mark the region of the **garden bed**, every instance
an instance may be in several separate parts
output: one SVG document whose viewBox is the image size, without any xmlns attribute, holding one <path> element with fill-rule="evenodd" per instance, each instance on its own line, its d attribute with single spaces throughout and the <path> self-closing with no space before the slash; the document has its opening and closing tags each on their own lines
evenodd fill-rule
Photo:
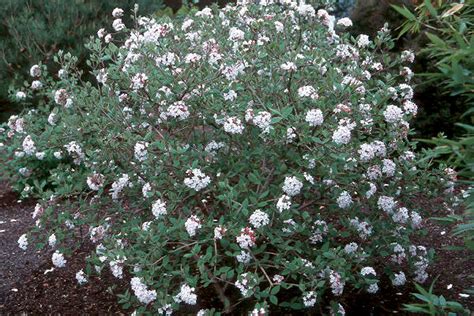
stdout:
<svg viewBox="0 0 474 316">
<path fill-rule="evenodd" d="M 24 312 L 34 314 L 55 314 L 74 315 L 86 313 L 93 314 L 130 314 L 131 312 L 122 309 L 115 295 L 123 292 L 128 286 L 127 281 L 119 282 L 105 269 L 101 277 L 92 277 L 87 285 L 79 286 L 75 279 L 75 273 L 84 267 L 85 258 L 91 249 L 91 245 L 85 243 L 68 258 L 66 268 L 52 270 L 51 257 L 52 251 L 21 251 L 17 244 L 18 237 L 34 225 L 31 215 L 35 202 L 30 200 L 19 203 L 16 196 L 4 182 L 0 187 L 0 252 L 3 263 L 0 267 L 0 276 L 3 281 L 0 287 L 0 314 L 18 314 Z M 429 285 L 435 275 L 440 275 L 435 287 L 435 293 L 444 295 L 447 299 L 457 300 L 472 310 L 474 306 L 473 297 L 460 297 L 459 293 L 470 286 L 469 273 L 474 270 L 474 265 L 469 259 L 469 252 L 447 250 L 446 247 L 460 245 L 461 241 L 449 235 L 449 228 L 433 222 L 428 222 L 424 224 L 427 232 L 419 244 L 430 244 L 436 249 L 436 260 L 429 271 L 431 278 L 425 283 Z M 348 315 L 357 315 L 371 313 L 375 315 L 384 315 L 397 313 L 404 303 L 414 302 L 410 294 L 413 290 L 413 286 L 408 285 L 401 289 L 382 287 L 378 295 L 347 293 L 344 301 Z M 426 208 L 432 209 L 433 216 L 445 215 L 441 201 L 421 201 Z M 200 296 L 200 303 L 206 300 L 204 308 L 213 300 L 209 295 Z M 389 281 L 381 283 L 389 285 Z"/>
</svg>

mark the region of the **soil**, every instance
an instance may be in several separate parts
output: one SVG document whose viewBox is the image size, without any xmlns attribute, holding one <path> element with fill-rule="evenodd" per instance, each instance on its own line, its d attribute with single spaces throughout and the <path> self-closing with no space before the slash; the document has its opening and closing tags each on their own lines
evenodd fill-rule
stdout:
<svg viewBox="0 0 474 316">
<path fill-rule="evenodd" d="M 36 202 L 30 200 L 19 203 L 17 195 L 10 190 L 5 183 L 0 183 L 0 311 L 0 315 L 37 314 L 54 314 L 69 315 L 100 314 L 128 315 L 132 312 L 123 311 L 117 301 L 116 295 L 124 291 L 124 284 L 118 284 L 113 276 L 104 272 L 100 278 L 93 276 L 85 286 L 79 286 L 75 279 L 76 272 L 84 268 L 86 255 L 90 252 L 91 246 L 86 244 L 77 249 L 73 255 L 67 258 L 66 268 L 58 268 L 48 272 L 53 267 L 51 261 L 52 251 L 47 249 L 40 251 L 24 251 L 19 248 L 17 242 L 18 238 L 34 226 L 34 221 L 31 216 Z"/>
<path fill-rule="evenodd" d="M 75 273 L 85 267 L 85 258 L 92 248 L 90 244 L 84 244 L 77 249 L 72 256 L 67 257 L 68 262 L 65 268 L 57 268 L 53 270 L 51 260 L 52 250 L 48 249 L 37 251 L 22 251 L 18 246 L 17 241 L 20 236 L 34 226 L 34 220 L 30 217 L 36 202 L 32 200 L 18 202 L 18 196 L 4 183 L 0 183 L 0 281 L 0 315 L 39 314 L 81 315 L 86 314 L 128 315 L 133 311 L 122 309 L 116 295 L 124 292 L 129 287 L 125 281 L 119 282 L 108 272 L 104 271 L 100 277 L 92 277 L 86 285 L 79 286 L 75 279 Z M 445 248 L 449 246 L 460 246 L 462 241 L 449 235 L 450 227 L 429 220 L 425 225 L 427 235 L 420 238 L 419 244 L 432 245 L 436 251 L 436 259 L 429 271 L 431 278 L 426 282 L 425 287 L 429 286 L 435 276 L 439 275 L 434 292 L 438 295 L 442 294 L 447 300 L 455 300 L 474 311 L 474 301 L 472 295 L 464 298 L 458 295 L 473 286 L 469 275 L 474 271 L 473 255 L 467 251 L 456 251 Z M 382 287 L 378 294 L 374 295 L 363 294 L 347 295 L 344 304 L 347 315 L 382 315 L 405 314 L 399 311 L 405 303 L 415 302 L 410 293 L 414 291 L 412 284 L 402 288 Z M 441 201 L 419 201 L 430 210 L 433 216 L 447 215 Z M 214 293 L 201 293 L 199 301 L 208 307 L 212 304 L 219 305 Z M 184 310 L 177 314 L 195 314 L 199 306 Z M 272 315 L 291 315 L 290 311 L 272 311 Z M 389 284 L 389 280 L 383 281 L 379 284 Z M 302 315 L 301 311 L 292 313 Z"/>
</svg>

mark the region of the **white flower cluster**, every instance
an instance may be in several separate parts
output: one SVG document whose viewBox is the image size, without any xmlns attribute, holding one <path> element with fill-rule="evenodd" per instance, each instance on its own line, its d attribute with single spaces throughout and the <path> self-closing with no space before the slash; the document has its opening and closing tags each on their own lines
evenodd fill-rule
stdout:
<svg viewBox="0 0 474 316">
<path fill-rule="evenodd" d="M 369 39 L 369 36 L 364 34 L 360 34 L 358 38 L 357 45 L 359 48 L 363 48 L 369 46 L 371 42 Z"/>
<path fill-rule="evenodd" d="M 35 77 L 40 77 L 42 72 L 41 69 L 42 68 L 38 65 L 33 65 L 30 69 L 30 76 L 34 78 Z"/>
<path fill-rule="evenodd" d="M 82 269 L 76 273 L 75 277 L 79 285 L 83 285 L 87 283 L 88 281 L 87 277 L 83 270 Z"/>
<path fill-rule="evenodd" d="M 184 184 L 188 187 L 198 192 L 199 191 L 205 188 L 209 185 L 211 181 L 210 177 L 205 175 L 200 169 L 195 168 L 195 169 L 188 170 L 186 173 L 188 177 L 184 179 Z"/>
<path fill-rule="evenodd" d="M 190 115 L 189 109 L 187 105 L 182 101 L 177 101 L 168 107 L 167 111 L 163 113 L 164 114 L 160 116 L 164 119 L 165 119 L 169 117 L 175 118 L 179 120 L 183 120 L 187 119 Z"/>
<path fill-rule="evenodd" d="M 339 196 L 337 199 L 337 203 L 340 208 L 345 209 L 349 208 L 353 203 L 353 201 L 351 196 L 348 191 L 343 191 Z"/>
<path fill-rule="evenodd" d="M 332 139 L 335 143 L 339 145 L 343 144 L 347 144 L 350 142 L 351 138 L 351 133 L 352 131 L 355 127 L 355 123 L 353 123 L 344 121 L 339 123 L 338 128 L 335 130 L 333 134 Z"/>
<path fill-rule="evenodd" d="M 377 202 L 378 208 L 389 214 L 391 214 L 393 211 L 397 203 L 393 197 L 384 196 L 380 196 Z"/>
<path fill-rule="evenodd" d="M 94 191 L 98 191 L 99 189 L 103 187 L 105 179 L 105 178 L 102 174 L 94 173 L 90 176 L 88 176 L 87 181 L 86 181 L 89 188 Z"/>
<path fill-rule="evenodd" d="M 406 277 L 404 272 L 400 271 L 399 273 L 395 273 L 394 276 L 394 278 L 392 280 L 392 284 L 395 286 L 401 286 L 405 284 L 406 282 Z"/>
<path fill-rule="evenodd" d="M 225 234 L 227 230 L 226 229 L 226 228 L 222 226 L 217 226 L 219 227 L 215 227 L 214 232 L 214 239 L 218 240 L 222 239 L 222 238 Z"/>
<path fill-rule="evenodd" d="M 34 154 L 36 152 L 36 148 L 35 144 L 30 135 L 27 135 L 23 141 L 22 146 L 24 151 L 26 155 L 30 156 Z"/>
<path fill-rule="evenodd" d="M 317 93 L 315 88 L 313 86 L 307 85 L 308 86 L 303 86 L 299 88 L 298 89 L 298 96 L 302 98 L 304 98 L 306 97 L 314 100 L 319 98 L 317 97 L 319 97 Z"/>
<path fill-rule="evenodd" d="M 315 244 L 321 242 L 328 232 L 328 226 L 326 222 L 327 221 L 320 220 L 316 220 L 313 225 L 312 228 L 312 235 L 310 236 L 309 241 L 313 244 Z"/>
<path fill-rule="evenodd" d="M 362 276 L 369 276 L 371 275 L 375 277 L 377 275 L 375 271 L 372 267 L 369 266 L 367 267 L 362 268 L 360 273 L 361 273 Z"/>
<path fill-rule="evenodd" d="M 123 277 L 123 265 L 124 261 L 123 259 L 119 259 L 117 260 L 113 260 L 109 262 L 109 265 L 113 276 L 119 279 L 122 279 Z"/>
<path fill-rule="evenodd" d="M 224 127 L 224 131 L 230 134 L 242 134 L 244 129 L 244 126 L 242 122 L 239 118 L 235 117 L 228 117 L 225 121 L 223 127 Z"/>
<path fill-rule="evenodd" d="M 388 105 L 386 109 L 383 113 L 386 122 L 393 124 L 398 123 L 403 119 L 403 111 L 398 106 L 392 105 Z"/>
<path fill-rule="evenodd" d="M 122 175 L 118 180 L 113 183 L 112 184 L 112 188 L 111 186 L 110 193 L 111 195 L 114 200 L 118 199 L 119 195 L 128 184 L 129 186 L 129 181 L 130 179 L 128 175 L 126 174 L 122 174 Z"/>
<path fill-rule="evenodd" d="M 251 295 L 253 288 L 251 285 L 253 278 L 251 274 L 247 273 L 243 273 L 243 274 L 239 276 L 238 280 L 235 282 L 235 286 L 239 289 L 243 297 L 248 297 Z"/>
<path fill-rule="evenodd" d="M 293 176 L 289 176 L 285 178 L 284 183 L 282 187 L 282 189 L 289 197 L 295 196 L 299 194 L 303 186 L 303 182 L 300 181 L 297 177 Z"/>
<path fill-rule="evenodd" d="M 236 256 L 237 261 L 241 263 L 246 264 L 250 262 L 252 258 L 250 253 L 243 250 L 242 249 L 240 254 Z"/>
<path fill-rule="evenodd" d="M 360 238 L 364 240 L 369 236 L 372 234 L 373 230 L 372 226 L 369 223 L 365 221 L 360 221 L 356 216 L 355 218 L 350 220 L 350 222 L 351 226 L 355 228 L 358 233 Z"/>
<path fill-rule="evenodd" d="M 249 218 L 249 221 L 252 226 L 257 229 L 264 226 L 268 225 L 270 221 L 269 218 L 268 214 L 260 210 L 257 210 L 253 212 Z"/>
<path fill-rule="evenodd" d="M 201 221 L 196 215 L 192 215 L 186 220 L 185 225 L 186 231 L 187 231 L 190 237 L 194 237 L 196 234 L 197 230 L 201 228 L 202 227 L 201 222 Z"/>
<path fill-rule="evenodd" d="M 186 284 L 182 284 L 184 285 L 181 285 L 180 291 L 174 298 L 175 302 L 180 303 L 182 302 L 191 305 L 195 305 L 197 302 L 197 296 L 195 293 L 195 288 L 190 286 Z"/>
<path fill-rule="evenodd" d="M 134 90 L 139 90 L 144 88 L 148 81 L 148 77 L 146 74 L 142 73 L 138 73 L 132 77 L 132 81 L 131 88 Z"/>
<path fill-rule="evenodd" d="M 150 143 L 142 141 L 139 141 L 135 144 L 134 149 L 134 158 L 141 162 L 145 161 L 147 159 L 148 153 L 147 149 Z"/>
<path fill-rule="evenodd" d="M 291 199 L 290 197 L 286 195 L 283 195 L 278 199 L 276 207 L 280 213 L 284 211 L 285 210 L 289 210 L 291 207 Z"/>
<path fill-rule="evenodd" d="M 144 304 L 148 304 L 156 300 L 157 294 L 156 290 L 148 290 L 147 286 L 143 283 L 142 279 L 141 279 L 137 277 L 133 277 L 130 282 L 132 290 L 133 290 L 135 295 L 140 302 Z"/>
<path fill-rule="evenodd" d="M 28 242 L 27 236 L 28 235 L 24 234 L 19 237 L 18 242 L 19 248 L 21 248 L 23 250 L 27 250 Z"/>
<path fill-rule="evenodd" d="M 74 163 L 78 165 L 79 165 L 84 158 L 85 158 L 85 154 L 83 152 L 82 148 L 79 143 L 76 142 L 76 141 L 72 141 L 70 142 L 64 146 L 69 154 L 74 158 Z"/>
<path fill-rule="evenodd" d="M 317 293 L 313 291 L 312 291 L 305 293 L 303 296 L 303 303 L 305 307 L 312 307 L 316 304 L 317 300 Z"/>
<path fill-rule="evenodd" d="M 313 127 L 322 125 L 324 121 L 324 117 L 322 111 L 319 109 L 312 109 L 307 112 L 305 120 L 309 123 L 308 124 Z"/>
<path fill-rule="evenodd" d="M 344 246 L 344 252 L 348 254 L 352 254 L 356 252 L 358 249 L 358 244 L 354 242 L 352 242 Z"/>
<path fill-rule="evenodd" d="M 157 219 L 162 216 L 167 214 L 166 203 L 166 202 L 160 199 L 157 199 L 152 205 L 152 213 Z"/>
<path fill-rule="evenodd" d="M 333 294 L 337 296 L 343 295 L 342 294 L 344 289 L 345 283 L 342 279 L 339 273 L 335 272 L 336 271 L 331 271 L 329 277 L 330 286 Z"/>
<path fill-rule="evenodd" d="M 55 234 L 51 234 L 48 239 L 48 243 L 50 247 L 54 248 L 56 245 L 57 239 Z"/>
<path fill-rule="evenodd" d="M 240 235 L 239 234 L 236 238 L 236 242 L 240 245 L 239 246 L 244 249 L 248 249 L 254 246 L 255 246 L 256 239 L 254 231 L 250 228 L 247 227 L 242 229 Z"/>
<path fill-rule="evenodd" d="M 386 147 L 384 143 L 380 141 L 374 141 L 370 143 L 364 143 L 360 145 L 360 149 L 358 151 L 360 158 L 361 162 L 367 162 L 371 160 L 375 157 L 384 157 L 386 154 Z"/>
<path fill-rule="evenodd" d="M 56 251 L 52 256 L 52 261 L 53 265 L 59 268 L 65 267 L 67 261 L 64 257 L 63 254 L 58 251 Z"/>
<path fill-rule="evenodd" d="M 265 111 L 262 111 L 253 117 L 253 124 L 260 128 L 261 129 L 263 133 L 267 133 L 270 131 L 271 119 L 272 118 L 270 113 Z"/>
</svg>

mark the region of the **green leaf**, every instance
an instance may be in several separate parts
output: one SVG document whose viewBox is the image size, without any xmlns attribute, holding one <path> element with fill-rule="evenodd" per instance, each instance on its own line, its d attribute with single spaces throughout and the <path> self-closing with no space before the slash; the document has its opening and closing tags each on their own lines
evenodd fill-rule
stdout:
<svg viewBox="0 0 474 316">
<path fill-rule="evenodd" d="M 433 6 L 431 2 L 431 0 L 424 0 L 424 3 L 430 13 L 433 17 L 437 17 L 438 15 L 437 11 L 436 10 Z"/>
<path fill-rule="evenodd" d="M 276 285 L 278 286 L 273 287 L 271 291 L 270 292 L 271 295 L 275 295 L 279 292 L 281 287 L 279 286 L 281 285 Z"/>
<path fill-rule="evenodd" d="M 403 8 L 399 6 L 395 5 L 391 5 L 393 9 L 394 9 L 400 14 L 408 19 L 408 20 L 413 21 L 417 21 L 417 19 L 415 15 L 407 8 L 404 6 Z"/>
<path fill-rule="evenodd" d="M 426 35 L 430 40 L 433 44 L 441 48 L 442 48 L 446 47 L 446 43 L 440 38 L 434 34 L 432 33 L 427 32 Z"/>
</svg>

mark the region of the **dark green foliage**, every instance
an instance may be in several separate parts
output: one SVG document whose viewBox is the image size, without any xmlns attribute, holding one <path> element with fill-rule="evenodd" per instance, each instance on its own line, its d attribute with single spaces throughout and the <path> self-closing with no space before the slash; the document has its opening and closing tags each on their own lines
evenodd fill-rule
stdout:
<svg viewBox="0 0 474 316">
<path fill-rule="evenodd" d="M 405 20 L 400 27 L 400 37 L 408 34 L 416 45 L 414 49 L 418 50 L 417 57 L 419 70 L 415 68 L 420 84 L 417 90 L 422 110 L 415 124 L 415 128 L 422 137 L 436 136 L 439 131 L 450 137 L 463 135 L 464 130 L 454 126 L 458 122 L 469 124 L 474 123 L 472 112 L 467 115 L 462 115 L 474 105 L 474 47 L 474 34 L 473 30 L 474 18 L 474 10 L 473 1 L 465 1 L 465 3 L 458 3 L 454 1 L 430 0 L 425 0 L 413 10 L 404 6 L 393 6 L 394 10 Z"/>
<path fill-rule="evenodd" d="M 433 288 L 437 278 L 433 282 L 428 290 L 426 290 L 418 284 L 414 284 L 418 292 L 419 293 L 411 293 L 417 299 L 418 299 L 417 303 L 404 304 L 404 310 L 411 313 L 433 315 L 431 316 L 442 315 L 454 316 L 459 315 L 470 315 L 469 311 L 465 309 L 461 304 L 455 301 L 447 301 L 442 295 L 438 296 L 433 293 Z"/>
<path fill-rule="evenodd" d="M 0 121 L 4 121 L 11 114 L 18 111 L 17 106 L 8 102 L 8 89 L 14 82 L 21 83 L 28 75 L 28 70 L 31 65 L 40 62 L 49 66 L 53 66 L 52 59 L 53 55 L 60 49 L 71 52 L 74 56 L 78 56 L 80 65 L 83 61 L 86 51 L 84 45 L 89 37 L 96 34 L 97 30 L 103 27 L 110 30 L 112 21 L 111 11 L 117 6 L 125 10 L 124 19 L 126 23 L 135 3 L 139 5 L 141 14 L 146 15 L 153 13 L 162 8 L 162 0 L 119 0 L 113 1 L 91 0 L 1 0 L 0 9 L 0 60 Z M 50 71 L 58 70 L 51 67 Z"/>
</svg>

